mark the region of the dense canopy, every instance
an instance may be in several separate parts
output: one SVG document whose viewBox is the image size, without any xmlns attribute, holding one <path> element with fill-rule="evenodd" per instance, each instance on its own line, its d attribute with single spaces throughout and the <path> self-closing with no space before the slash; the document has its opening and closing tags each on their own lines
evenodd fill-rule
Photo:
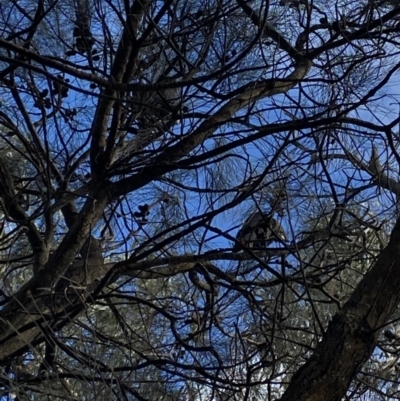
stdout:
<svg viewBox="0 0 400 401">
<path fill-rule="evenodd" d="M 400 3 L 389 0 L 272 0 L 0 0 L 0 400 L 172 400 L 251 400 L 314 401 L 399 399 L 400 339 L 398 322 L 400 294 L 399 145 L 400 103 L 399 99 Z"/>
</svg>

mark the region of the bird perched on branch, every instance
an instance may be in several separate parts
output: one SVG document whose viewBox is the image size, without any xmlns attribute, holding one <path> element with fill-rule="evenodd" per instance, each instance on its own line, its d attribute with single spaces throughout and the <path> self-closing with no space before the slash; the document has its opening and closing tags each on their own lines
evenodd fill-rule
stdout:
<svg viewBox="0 0 400 401">
<path fill-rule="evenodd" d="M 237 241 L 234 246 L 234 252 L 237 252 L 243 248 L 264 248 L 275 241 L 283 241 L 287 239 L 286 234 L 280 223 L 270 214 L 259 212 L 261 211 L 257 211 L 248 217 L 239 231 L 236 237 Z"/>
</svg>

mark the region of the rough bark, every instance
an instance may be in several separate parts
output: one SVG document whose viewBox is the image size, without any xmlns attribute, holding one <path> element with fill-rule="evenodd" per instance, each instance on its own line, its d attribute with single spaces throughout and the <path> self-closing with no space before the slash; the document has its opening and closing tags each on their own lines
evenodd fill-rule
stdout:
<svg viewBox="0 0 400 401">
<path fill-rule="evenodd" d="M 73 260 L 80 250 L 85 248 L 93 226 L 97 221 L 108 201 L 108 193 L 104 190 L 93 194 L 93 199 L 89 199 L 72 225 L 67 235 L 49 261 L 8 303 L 1 312 L 0 317 L 0 360 L 6 360 L 9 356 L 32 343 L 41 332 L 38 322 L 42 321 L 41 325 L 48 320 L 54 319 L 54 315 L 71 302 L 66 298 L 59 304 L 55 306 L 50 302 L 52 290 L 60 278 L 66 273 L 67 269 L 75 267 Z M 98 260 L 80 264 L 85 271 L 71 272 L 81 280 L 84 275 L 86 284 L 102 274 L 102 258 Z"/>
<path fill-rule="evenodd" d="M 400 219 L 398 219 L 391 235 L 390 241 L 386 248 L 382 251 L 373 267 L 365 276 L 358 286 L 349 300 L 331 321 L 322 341 L 318 345 L 314 353 L 302 368 L 294 375 L 290 384 L 281 401 L 339 401 L 344 396 L 353 378 L 372 353 L 378 336 L 382 327 L 394 311 L 400 300 Z"/>
</svg>

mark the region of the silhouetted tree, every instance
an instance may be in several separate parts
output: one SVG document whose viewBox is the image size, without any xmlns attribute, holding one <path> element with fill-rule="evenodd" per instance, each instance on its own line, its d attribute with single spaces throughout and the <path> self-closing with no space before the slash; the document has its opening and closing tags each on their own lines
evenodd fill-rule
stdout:
<svg viewBox="0 0 400 401">
<path fill-rule="evenodd" d="M 301 1 L 85 0 L 0 1 L 0 398 L 22 400 L 259 400 L 321 401 L 400 398 L 398 374 L 400 364 L 399 305 L 400 272 L 399 167 L 399 104 L 397 90 L 400 44 L 400 7 L 396 1 Z"/>
</svg>

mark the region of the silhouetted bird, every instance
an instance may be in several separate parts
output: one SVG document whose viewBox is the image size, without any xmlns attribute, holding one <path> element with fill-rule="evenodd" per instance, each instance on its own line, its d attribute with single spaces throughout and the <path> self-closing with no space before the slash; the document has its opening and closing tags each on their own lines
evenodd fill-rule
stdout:
<svg viewBox="0 0 400 401">
<path fill-rule="evenodd" d="M 280 223 L 269 214 L 263 213 L 257 211 L 249 216 L 236 236 L 237 241 L 234 246 L 234 251 L 237 252 L 243 248 L 264 248 L 275 241 L 286 240 L 286 234 Z"/>
</svg>

